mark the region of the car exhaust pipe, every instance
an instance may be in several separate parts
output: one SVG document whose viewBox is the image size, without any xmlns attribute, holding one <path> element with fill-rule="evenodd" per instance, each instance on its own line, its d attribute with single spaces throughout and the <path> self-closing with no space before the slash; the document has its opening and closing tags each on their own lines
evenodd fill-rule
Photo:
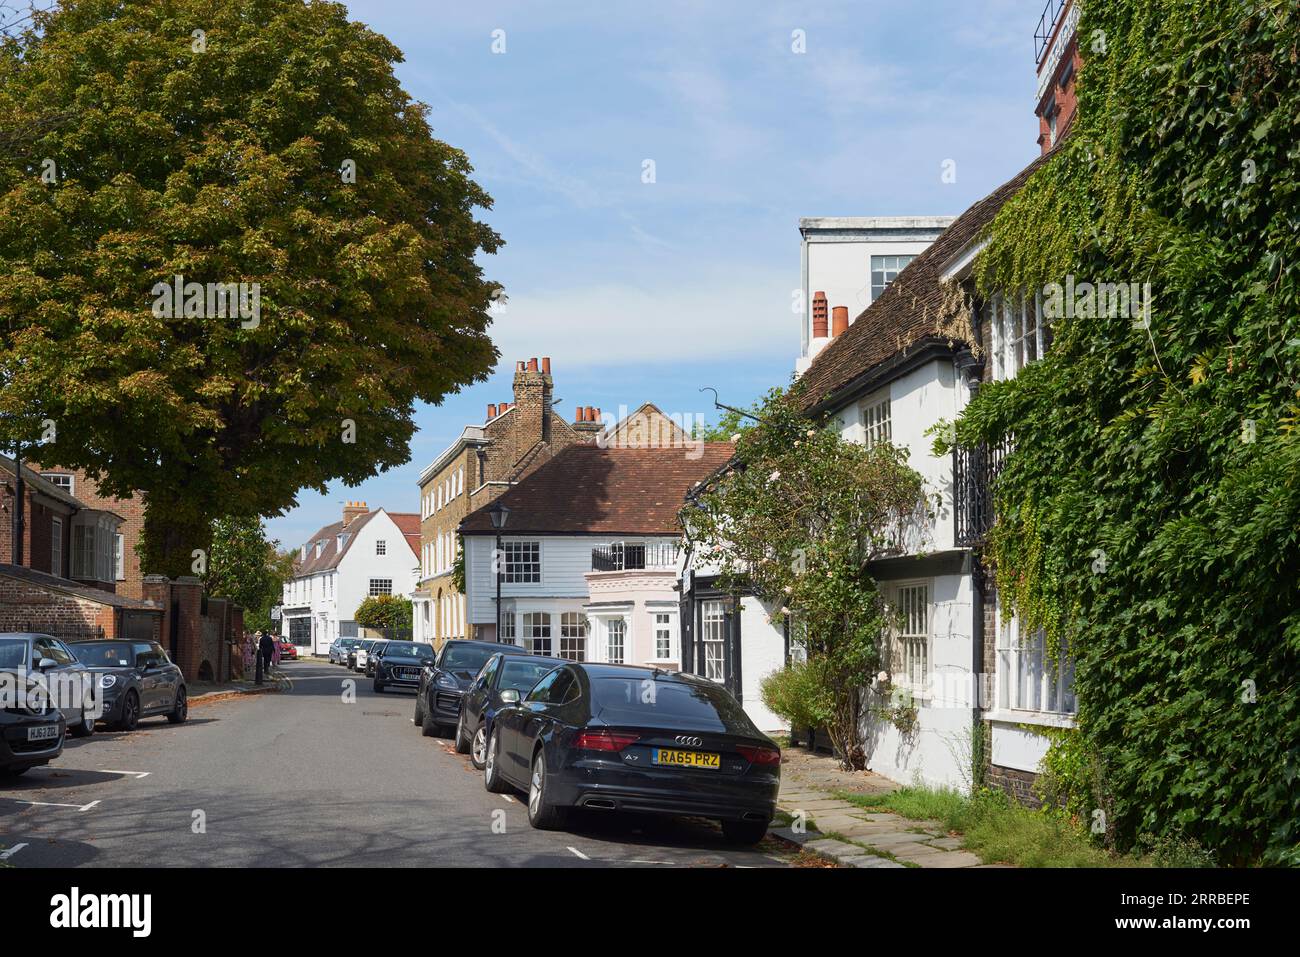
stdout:
<svg viewBox="0 0 1300 957">
<path fill-rule="evenodd" d="M 589 808 L 605 810 L 613 810 L 617 807 L 614 801 L 607 799 L 594 798 L 592 799 L 587 799 L 582 806 Z"/>
</svg>

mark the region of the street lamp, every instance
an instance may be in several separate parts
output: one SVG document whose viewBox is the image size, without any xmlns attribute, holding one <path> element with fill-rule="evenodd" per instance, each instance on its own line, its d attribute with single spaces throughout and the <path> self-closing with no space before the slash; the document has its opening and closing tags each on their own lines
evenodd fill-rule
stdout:
<svg viewBox="0 0 1300 957">
<path fill-rule="evenodd" d="M 496 532 L 496 544 L 494 556 L 494 562 L 496 573 L 496 623 L 495 640 L 500 643 L 502 639 L 501 600 L 502 566 L 504 562 L 504 558 L 501 533 L 507 523 L 510 509 L 498 500 L 488 510 L 492 525 Z"/>
</svg>

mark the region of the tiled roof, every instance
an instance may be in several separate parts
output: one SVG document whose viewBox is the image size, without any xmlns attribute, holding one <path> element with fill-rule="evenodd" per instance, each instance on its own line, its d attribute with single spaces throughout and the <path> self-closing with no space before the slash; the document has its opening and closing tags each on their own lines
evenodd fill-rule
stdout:
<svg viewBox="0 0 1300 957">
<path fill-rule="evenodd" d="M 296 560 L 294 564 L 294 577 L 303 577 L 335 568 L 351 547 L 358 531 L 377 515 L 384 512 L 397 525 L 413 554 L 418 556 L 420 544 L 419 524 L 420 520 L 417 513 L 388 513 L 382 507 L 356 516 L 346 527 L 341 520 L 321 528 L 307 540 L 308 554 L 306 561 Z M 338 548 L 338 537 L 342 533 L 349 535 L 341 551 Z M 319 558 L 315 553 L 315 542 L 325 540 Z"/>
<path fill-rule="evenodd" d="M 77 509 L 84 509 L 89 508 L 66 490 L 52 483 L 24 464 L 22 468 L 23 481 L 29 486 L 32 491 L 65 503 Z M 14 474 L 14 462 L 11 456 L 0 454 L 0 470 L 11 476 Z"/>
<path fill-rule="evenodd" d="M 925 340 L 962 337 L 950 323 L 952 288 L 940 278 L 946 265 L 979 237 L 1007 200 L 1019 190 L 1029 176 L 1051 153 L 1037 158 L 1018 175 L 966 210 L 898 275 L 896 279 L 856 319 L 848 329 L 825 346 L 801 377 L 808 407 L 816 406 L 879 364 L 907 351 Z"/>
<path fill-rule="evenodd" d="M 402 533 L 412 551 L 413 555 L 418 556 L 420 552 L 421 542 L 421 535 L 420 530 L 421 518 L 418 513 L 387 513 Z"/>
<path fill-rule="evenodd" d="M 153 611 L 161 612 L 160 608 L 151 601 L 136 599 L 42 572 L 23 566 L 8 564 L 0 564 L 0 576 L 16 579 L 38 586 L 53 589 L 107 606 L 132 610 Z"/>
<path fill-rule="evenodd" d="M 732 458 L 734 447 L 731 443 L 706 443 L 699 447 L 605 448 L 582 444 L 569 446 L 495 500 L 510 508 L 506 534 L 533 533 L 576 534 L 679 534 L 677 515 L 688 491 Z M 493 534 L 489 505 L 470 513 L 459 527 L 466 534 Z"/>
</svg>

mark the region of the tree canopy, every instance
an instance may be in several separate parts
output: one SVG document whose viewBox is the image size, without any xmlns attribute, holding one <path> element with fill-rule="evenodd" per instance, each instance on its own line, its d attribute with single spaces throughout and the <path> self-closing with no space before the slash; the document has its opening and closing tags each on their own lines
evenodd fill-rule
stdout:
<svg viewBox="0 0 1300 957">
<path fill-rule="evenodd" d="M 211 548 L 204 581 L 207 594 L 230 599 L 243 607 L 246 630 L 264 630 L 272 627 L 269 609 L 280 601 L 284 584 L 293 574 L 293 554 L 278 552 L 277 543 L 267 539 L 261 521 L 256 518 L 218 519 L 214 526 Z"/>
<path fill-rule="evenodd" d="M 190 574 L 193 548 L 206 548 L 215 516 L 272 516 L 291 506 L 300 487 L 323 491 L 332 479 L 353 484 L 408 459 L 415 401 L 434 402 L 489 373 L 498 355 L 487 334 L 492 283 L 485 281 L 477 256 L 498 249 L 500 238 L 474 215 L 491 200 L 473 180 L 466 155 L 432 137 L 427 107 L 409 98 L 392 72 L 402 53 L 388 39 L 349 19 L 343 5 L 292 0 L 68 0 L 17 37 L 0 41 L 0 141 L 17 144 L 0 158 L 0 412 L 28 426 L 0 439 L 34 441 L 33 423 L 52 419 L 58 432 L 39 457 L 88 470 L 111 495 L 143 490 L 148 504 L 142 553 L 146 573 Z M 178 283 L 198 283 L 199 294 L 162 301 Z"/>
<path fill-rule="evenodd" d="M 1067 279 L 1150 283 L 1154 302 L 1147 321 L 1121 314 L 1056 318 L 1052 350 L 1012 380 L 984 386 L 957 426 L 961 442 L 1014 440 L 995 490 L 997 518 L 989 549 L 1005 611 L 1015 608 L 1029 628 L 1043 627 L 1057 653 L 1067 644 L 1076 658 L 1079 740 L 1086 755 L 1075 782 L 1120 847 L 1144 837 L 1196 839 L 1226 862 L 1255 859 L 1300 861 L 1300 441 L 1300 11 L 1291 0 L 1091 0 L 1081 8 L 1079 110 L 1071 133 L 1054 156 L 998 214 L 980 265 L 983 290 L 1035 290 Z"/>
<path fill-rule="evenodd" d="M 354 619 L 360 626 L 377 630 L 383 629 L 409 627 L 412 623 L 413 608 L 411 600 L 399 595 L 380 595 L 368 597 L 362 601 L 355 612 Z"/>
</svg>

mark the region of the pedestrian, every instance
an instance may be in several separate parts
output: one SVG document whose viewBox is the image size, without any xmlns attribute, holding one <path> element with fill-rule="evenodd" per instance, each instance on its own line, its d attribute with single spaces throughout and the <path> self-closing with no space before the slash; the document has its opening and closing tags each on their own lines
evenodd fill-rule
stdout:
<svg viewBox="0 0 1300 957">
<path fill-rule="evenodd" d="M 264 671 L 269 671 L 271 667 L 275 648 L 275 643 L 273 638 L 269 631 L 261 634 L 259 645 L 259 649 L 263 659 L 263 667 Z"/>
</svg>

